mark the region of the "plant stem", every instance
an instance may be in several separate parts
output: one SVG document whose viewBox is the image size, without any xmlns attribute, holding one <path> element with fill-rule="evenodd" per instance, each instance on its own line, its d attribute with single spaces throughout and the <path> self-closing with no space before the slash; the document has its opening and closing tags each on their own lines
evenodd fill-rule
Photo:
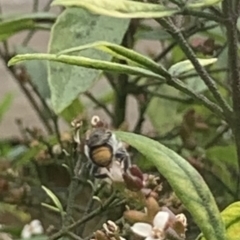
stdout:
<svg viewBox="0 0 240 240">
<path fill-rule="evenodd" d="M 234 111 L 232 122 L 232 127 L 234 134 L 236 143 L 238 160 L 238 180 L 237 195 L 238 200 L 240 197 L 240 75 L 239 68 L 238 43 L 238 36 L 237 23 L 238 15 L 234 6 L 234 1 L 224 0 L 222 3 L 222 8 L 226 19 L 226 23 L 225 23 L 227 35 L 228 51 L 228 63 L 230 82 L 231 82 L 232 94 L 233 107 Z"/>
<path fill-rule="evenodd" d="M 173 23 L 168 21 L 165 19 L 157 19 L 158 22 L 164 27 L 169 30 L 170 33 L 173 37 L 178 43 L 184 53 L 191 62 L 195 68 L 199 75 L 207 86 L 209 90 L 212 94 L 222 109 L 223 110 L 225 119 L 229 122 L 231 121 L 232 110 L 225 100 L 220 94 L 214 81 L 205 69 L 206 68 L 202 67 L 197 58 L 197 57 L 192 49 L 186 40 L 181 32 Z"/>
<path fill-rule="evenodd" d="M 175 88 L 188 95 L 195 99 L 196 101 L 200 103 L 206 107 L 218 116 L 222 118 L 226 118 L 225 117 L 222 110 L 218 105 L 211 101 L 203 95 L 193 91 L 189 88 L 181 81 L 177 79 L 171 78 L 173 79 L 168 79 L 167 84 L 174 87 Z"/>
<path fill-rule="evenodd" d="M 126 109 L 127 93 L 126 88 L 127 90 L 128 80 L 128 75 L 124 74 L 120 74 L 118 79 L 117 88 L 118 86 L 118 91 L 116 92 L 116 96 L 114 108 L 114 113 L 113 124 L 115 128 L 118 128 L 125 120 Z"/>
<path fill-rule="evenodd" d="M 214 24 L 209 26 L 203 27 L 197 27 L 197 29 L 194 25 L 194 27 L 190 27 L 186 32 L 185 30 L 184 36 L 187 38 L 191 37 L 193 35 L 198 32 L 205 31 L 209 30 L 210 29 L 214 28 L 218 26 L 218 24 Z M 177 41 L 175 41 L 172 43 L 161 52 L 154 60 L 157 61 L 161 60 L 164 57 L 177 45 Z"/>
<path fill-rule="evenodd" d="M 115 196 L 114 192 L 105 203 L 100 207 L 99 207 L 90 213 L 86 215 L 77 221 L 70 225 L 60 230 L 56 233 L 49 237 L 50 240 L 55 240 L 61 237 L 68 232 L 79 226 L 84 223 L 90 220 L 101 213 L 102 212 L 106 211 L 109 205 L 114 200 Z"/>
<path fill-rule="evenodd" d="M 177 14 L 178 15 L 187 15 L 194 16 L 198 18 L 202 18 L 206 19 L 210 21 L 214 21 L 219 23 L 223 23 L 224 21 L 224 20 L 221 16 L 212 14 L 212 13 L 205 12 L 203 11 L 199 11 L 188 9 L 184 9 L 183 11 Z"/>
<path fill-rule="evenodd" d="M 156 92 L 154 92 L 147 90 L 142 90 L 145 92 L 149 94 L 150 95 L 161 98 L 171 101 L 174 101 L 179 102 L 185 104 L 190 104 L 194 102 L 192 98 L 182 98 L 168 95 Z"/>
<path fill-rule="evenodd" d="M 52 127 L 48 121 L 45 117 L 38 105 L 35 99 L 25 85 L 21 83 L 20 82 L 17 78 L 17 77 L 13 69 L 10 67 L 9 69 L 11 74 L 13 75 L 16 80 L 16 81 L 20 87 L 20 88 L 28 99 L 33 108 L 36 112 L 39 118 L 42 122 L 46 129 L 49 134 L 53 134 L 54 132 L 52 128 Z"/>
<path fill-rule="evenodd" d="M 103 110 L 104 110 L 107 115 L 112 118 L 114 117 L 113 115 L 106 106 L 106 105 L 102 103 L 98 100 L 88 91 L 83 94 L 86 96 L 94 103 Z"/>
</svg>

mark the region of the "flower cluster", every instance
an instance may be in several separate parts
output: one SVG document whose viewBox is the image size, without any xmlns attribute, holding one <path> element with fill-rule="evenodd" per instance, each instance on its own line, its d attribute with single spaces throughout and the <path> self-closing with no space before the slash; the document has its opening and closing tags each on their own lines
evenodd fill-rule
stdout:
<svg viewBox="0 0 240 240">
<path fill-rule="evenodd" d="M 83 146 L 81 147 L 92 166 L 92 170 L 96 177 L 99 176 L 117 189 L 127 200 L 134 199 L 134 202 L 141 202 L 141 207 L 146 206 L 146 211 L 144 212 L 129 209 L 124 212 L 124 218 L 132 224 L 131 229 L 133 233 L 148 240 L 161 240 L 168 239 L 181 240 L 185 239 L 185 233 L 187 225 L 186 217 L 182 214 L 175 215 L 168 207 L 160 207 L 157 201 L 158 199 L 158 193 L 162 187 L 158 177 L 150 174 L 144 174 L 137 165 L 133 165 L 130 159 L 130 156 L 122 142 L 118 140 L 114 133 L 105 127 L 104 123 L 97 117 L 93 117 L 91 123 L 94 130 L 87 132 L 87 136 Z M 113 221 L 108 221 L 103 226 L 103 230 L 96 231 L 94 236 L 96 240 L 123 239 L 120 235 L 118 226 Z M 74 139 L 77 144 L 82 144 L 80 137 L 79 131 L 81 124 L 75 122 L 75 132 Z"/>
<path fill-rule="evenodd" d="M 146 201 L 147 208 L 145 213 L 138 211 L 134 210 L 130 210 L 126 211 L 124 215 L 127 220 L 135 224 L 131 228 L 132 232 L 139 236 L 143 237 L 148 240 L 161 240 L 168 239 L 181 240 L 185 239 L 185 233 L 187 225 L 187 220 L 184 214 L 180 214 L 176 215 L 169 209 L 166 207 L 159 208 L 158 204 L 154 198 L 149 197 Z"/>
<path fill-rule="evenodd" d="M 44 230 L 40 221 L 38 220 L 34 220 L 32 221 L 28 224 L 25 225 L 21 233 L 21 237 L 24 239 L 28 239 L 32 237 L 34 235 L 39 235 L 43 234 Z"/>
</svg>

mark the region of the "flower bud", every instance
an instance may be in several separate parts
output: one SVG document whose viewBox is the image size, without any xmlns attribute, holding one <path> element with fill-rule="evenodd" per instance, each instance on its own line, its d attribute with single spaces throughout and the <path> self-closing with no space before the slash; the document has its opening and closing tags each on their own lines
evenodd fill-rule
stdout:
<svg viewBox="0 0 240 240">
<path fill-rule="evenodd" d="M 113 221 L 109 220 L 108 219 L 107 223 L 104 223 L 103 226 L 104 230 L 105 230 L 107 235 L 111 237 L 112 236 L 118 233 L 119 229 L 118 227 Z"/>
<path fill-rule="evenodd" d="M 149 218 L 153 220 L 154 216 L 159 212 L 160 208 L 158 202 L 152 197 L 148 197 L 146 200 L 146 205 L 148 213 Z"/>
<path fill-rule="evenodd" d="M 99 230 L 97 230 L 94 234 L 95 239 L 98 240 L 109 240 L 105 233 Z"/>
<path fill-rule="evenodd" d="M 128 210 L 126 211 L 125 211 L 123 215 L 126 220 L 131 223 L 142 222 L 149 222 L 147 216 L 147 214 L 139 211 L 133 210 Z"/>
</svg>

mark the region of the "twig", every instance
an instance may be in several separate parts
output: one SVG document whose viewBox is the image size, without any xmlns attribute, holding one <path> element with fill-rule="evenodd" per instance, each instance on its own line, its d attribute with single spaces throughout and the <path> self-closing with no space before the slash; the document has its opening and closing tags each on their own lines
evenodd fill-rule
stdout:
<svg viewBox="0 0 240 240">
<path fill-rule="evenodd" d="M 115 193 L 113 193 L 105 203 L 100 207 L 99 207 L 93 211 L 77 221 L 70 225 L 60 230 L 56 233 L 49 237 L 50 240 L 55 240 L 61 237 L 68 232 L 74 229 L 84 223 L 90 220 L 101 213 L 102 212 L 106 211 L 109 205 L 113 201 L 115 197 Z"/>
<path fill-rule="evenodd" d="M 93 197 L 98 195 L 99 193 L 105 185 L 105 183 L 104 183 L 99 186 L 101 187 L 99 187 L 95 190 L 93 192 L 90 200 L 87 205 L 83 214 L 83 216 L 84 216 L 92 211 L 92 209 L 94 205 L 94 199 Z M 83 234 L 85 228 L 85 224 L 83 224 L 78 230 L 78 232 Z"/>
<path fill-rule="evenodd" d="M 227 33 L 228 53 L 228 64 L 230 79 L 231 79 L 232 95 L 233 106 L 234 112 L 232 122 L 232 126 L 235 138 L 237 150 L 238 160 L 238 174 L 237 195 L 238 200 L 240 197 L 240 76 L 239 67 L 240 61 L 239 63 L 238 44 L 238 34 L 237 25 L 238 15 L 234 6 L 234 1 L 223 0 L 222 7 L 226 20 L 225 24 Z"/>
<path fill-rule="evenodd" d="M 65 234 L 71 238 L 71 239 L 78 240 L 84 240 L 82 238 L 72 232 L 68 232 Z"/>
<path fill-rule="evenodd" d="M 181 81 L 173 78 L 174 79 L 168 79 L 167 85 L 168 84 L 190 96 L 196 100 L 198 102 L 202 104 L 218 116 L 222 118 L 226 118 L 225 117 L 221 108 L 213 102 L 212 102 L 207 98 L 203 95 L 193 91 L 189 88 Z"/>
<path fill-rule="evenodd" d="M 207 149 L 215 145 L 225 132 L 227 132 L 229 128 L 229 126 L 224 126 L 222 130 L 220 131 L 214 136 L 213 137 L 211 140 L 204 145 L 204 149 Z"/>
<path fill-rule="evenodd" d="M 158 22 L 164 27 L 169 30 L 169 32 L 178 43 L 181 48 L 187 57 L 191 62 L 195 68 L 199 75 L 207 86 L 209 90 L 212 94 L 218 103 L 221 107 L 224 113 L 225 118 L 228 122 L 231 121 L 232 109 L 221 95 L 218 90 L 216 85 L 214 81 L 205 69 L 205 68 L 201 66 L 201 65 L 197 59 L 197 57 L 187 42 L 180 30 L 176 28 L 176 27 L 173 23 L 168 21 L 165 19 L 157 19 Z"/>
<path fill-rule="evenodd" d="M 108 116 L 112 118 L 114 117 L 112 113 L 110 111 L 106 106 L 106 105 L 102 103 L 98 100 L 88 91 L 83 94 L 86 96 L 99 107 L 106 112 Z"/>
<path fill-rule="evenodd" d="M 156 92 L 154 92 L 147 90 L 143 90 L 144 92 L 149 94 L 150 95 L 165 99 L 170 101 L 174 101 L 179 102 L 185 104 L 190 104 L 194 102 L 192 98 L 182 98 L 168 95 Z"/>
<path fill-rule="evenodd" d="M 63 144 L 62 144 L 60 132 L 58 124 L 58 116 L 51 110 L 43 97 L 42 97 L 37 88 L 32 82 L 29 78 L 29 83 L 31 86 L 34 92 L 37 96 L 42 104 L 45 110 L 47 110 L 47 111 L 51 117 L 54 127 L 55 132 L 59 143 L 61 147 L 62 148 L 63 148 Z"/>
<path fill-rule="evenodd" d="M 23 40 L 22 45 L 25 46 L 27 45 L 32 38 L 35 32 L 35 30 L 30 30 L 32 31 L 29 31 L 25 38 Z M 33 5 L 33 12 L 37 12 L 38 11 L 39 1 L 40 0 L 34 0 Z M 48 1 L 46 5 L 44 6 L 43 11 L 48 11 L 50 7 L 50 5 L 52 1 L 53 0 L 49 0 L 51 1 Z"/>
<path fill-rule="evenodd" d="M 222 69 L 217 69 L 209 70 L 210 75 L 211 74 L 224 72 L 228 72 L 228 68 L 220 68 Z M 199 76 L 199 74 L 197 73 L 190 73 L 192 74 L 188 74 L 178 77 L 181 79 L 185 79 Z"/>
<path fill-rule="evenodd" d="M 53 130 L 47 119 L 45 117 L 38 105 L 36 101 L 32 95 L 28 90 L 25 85 L 20 82 L 17 77 L 15 73 L 15 72 L 12 67 L 10 67 L 8 68 L 10 72 L 13 76 L 20 88 L 24 93 L 25 95 L 28 99 L 33 108 L 36 112 L 46 129 L 49 134 L 53 134 Z M 7 63 L 5 60 L 5 64 L 7 65 Z"/>
<path fill-rule="evenodd" d="M 145 93 L 143 97 L 145 98 L 145 101 L 143 102 L 139 100 L 138 103 L 139 115 L 138 120 L 134 128 L 133 132 L 136 133 L 140 133 L 141 131 L 142 125 L 145 119 L 144 115 L 148 107 L 153 95 L 149 95 Z"/>
<path fill-rule="evenodd" d="M 220 23 L 223 23 L 224 22 L 224 18 L 221 17 L 221 16 L 206 12 L 202 11 L 198 11 L 189 9 L 185 9 L 181 12 L 176 14 L 179 15 L 187 15 L 194 16 L 198 18 L 203 18 L 208 20 L 213 21 Z"/>
<path fill-rule="evenodd" d="M 109 83 L 115 92 L 119 91 L 118 90 L 117 85 L 116 85 L 114 77 L 111 73 L 105 72 L 104 74 Z"/>
<path fill-rule="evenodd" d="M 74 209 L 74 204 L 76 193 L 76 189 L 78 188 L 79 182 L 77 178 L 75 177 L 73 177 L 70 184 L 69 189 L 69 193 L 67 202 L 66 215 L 63 222 L 63 225 L 66 226 L 70 224 L 71 224 L 72 220 L 73 213 Z"/>
<path fill-rule="evenodd" d="M 206 31 L 213 28 L 218 26 L 218 24 L 213 24 L 208 26 L 202 27 L 197 27 L 195 26 L 190 28 L 186 31 L 185 32 L 184 34 L 186 38 L 188 38 L 197 33 L 197 32 Z M 167 47 L 154 59 L 155 61 L 159 61 L 163 58 L 177 45 L 177 41 L 175 41 L 172 43 Z"/>
</svg>

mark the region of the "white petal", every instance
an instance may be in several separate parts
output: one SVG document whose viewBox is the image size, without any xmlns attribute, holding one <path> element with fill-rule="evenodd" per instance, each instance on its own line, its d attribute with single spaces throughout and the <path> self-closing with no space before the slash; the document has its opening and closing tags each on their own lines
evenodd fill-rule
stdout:
<svg viewBox="0 0 240 240">
<path fill-rule="evenodd" d="M 24 239 L 29 238 L 33 235 L 32 234 L 30 225 L 26 224 L 23 229 L 21 233 L 21 238 L 26 238 Z"/>
<path fill-rule="evenodd" d="M 42 234 L 44 231 L 42 226 L 40 225 L 36 226 L 33 228 L 33 234 Z"/>
<path fill-rule="evenodd" d="M 121 166 L 119 162 L 115 161 L 113 161 L 111 168 L 109 170 L 111 175 L 111 179 L 115 182 L 122 182 L 124 181 L 122 175 L 123 174 Z"/>
<path fill-rule="evenodd" d="M 30 224 L 32 228 L 33 226 L 33 228 L 42 224 L 41 223 L 39 220 L 35 219 L 36 220 L 32 220 Z"/>
<path fill-rule="evenodd" d="M 132 231 L 136 234 L 143 237 L 147 237 L 151 235 L 152 227 L 150 224 L 144 223 L 135 223 L 131 228 Z"/>
<path fill-rule="evenodd" d="M 153 223 L 154 227 L 155 227 L 161 230 L 165 230 L 164 229 L 166 225 L 169 220 L 169 218 L 170 216 L 168 212 L 161 211 L 157 213 L 153 221 Z"/>
</svg>

